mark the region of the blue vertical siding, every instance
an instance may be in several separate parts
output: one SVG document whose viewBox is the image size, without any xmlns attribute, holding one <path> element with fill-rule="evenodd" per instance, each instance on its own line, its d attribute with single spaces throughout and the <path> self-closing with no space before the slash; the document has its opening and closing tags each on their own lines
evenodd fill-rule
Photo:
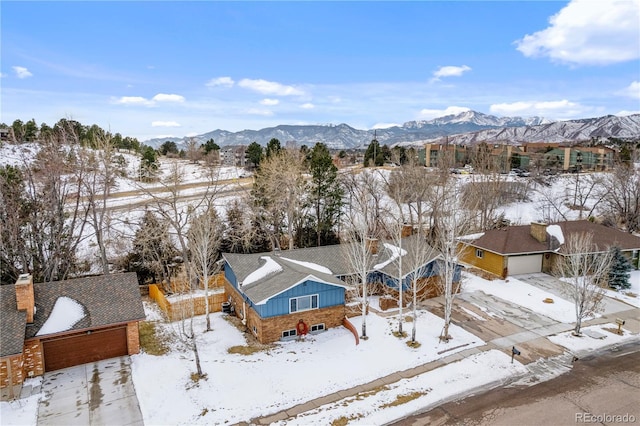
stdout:
<svg viewBox="0 0 640 426">
<path fill-rule="evenodd" d="M 343 305 L 345 301 L 345 290 L 344 288 L 308 280 L 272 298 L 265 305 L 255 305 L 254 308 L 262 318 L 270 317 L 289 314 L 289 309 L 290 298 L 316 294 L 318 295 L 318 309 L 334 306 Z"/>
<path fill-rule="evenodd" d="M 229 264 L 225 262 L 224 267 L 224 274 L 226 279 L 233 287 L 237 289 L 238 288 L 237 283 L 237 279 L 234 273 Z"/>
</svg>

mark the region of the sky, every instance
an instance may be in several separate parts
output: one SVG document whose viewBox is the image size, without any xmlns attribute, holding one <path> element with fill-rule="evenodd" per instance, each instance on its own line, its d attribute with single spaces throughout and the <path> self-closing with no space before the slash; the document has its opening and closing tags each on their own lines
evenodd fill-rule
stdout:
<svg viewBox="0 0 640 426">
<path fill-rule="evenodd" d="M 1 1 L 0 122 L 10 124 L 17 119 L 52 125 L 62 118 L 70 118 L 144 141 L 155 137 L 192 136 L 218 129 L 233 131 L 270 127 L 282 124 L 346 124 L 359 129 L 382 128 L 414 120 L 426 120 L 470 109 L 495 116 L 541 116 L 554 120 L 640 113 L 640 0 L 504 1 L 340 2 L 224 2 L 202 1 L 20 2 Z"/>
</svg>

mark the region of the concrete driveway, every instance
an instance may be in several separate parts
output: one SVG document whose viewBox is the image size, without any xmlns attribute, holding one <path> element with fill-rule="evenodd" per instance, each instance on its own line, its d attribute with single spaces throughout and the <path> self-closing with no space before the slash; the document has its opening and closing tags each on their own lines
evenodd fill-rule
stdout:
<svg viewBox="0 0 640 426">
<path fill-rule="evenodd" d="M 130 357 L 124 356 L 46 373 L 43 378 L 42 389 L 44 396 L 41 401 L 38 410 L 37 425 L 144 425 L 143 420 L 135 390 L 131 378 Z"/>
</svg>

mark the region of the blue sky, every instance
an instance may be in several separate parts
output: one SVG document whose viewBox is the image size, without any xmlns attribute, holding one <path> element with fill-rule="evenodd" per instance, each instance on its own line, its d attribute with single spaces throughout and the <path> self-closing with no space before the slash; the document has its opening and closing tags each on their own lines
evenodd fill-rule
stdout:
<svg viewBox="0 0 640 426">
<path fill-rule="evenodd" d="M 16 2 L 3 0 L 0 4 L 1 22 L 1 122 L 9 124 L 18 119 L 53 125 L 61 118 L 70 118 L 144 140 L 154 137 L 195 135 L 216 129 L 230 130 L 257 129 L 283 124 L 347 124 L 363 130 L 446 115 L 469 109 L 500 116 L 542 116 L 552 119 L 584 118 L 612 114 L 640 113 L 640 0 L 600 0 L 512 2 L 503 1 L 379 2 L 123 2 Z"/>
</svg>

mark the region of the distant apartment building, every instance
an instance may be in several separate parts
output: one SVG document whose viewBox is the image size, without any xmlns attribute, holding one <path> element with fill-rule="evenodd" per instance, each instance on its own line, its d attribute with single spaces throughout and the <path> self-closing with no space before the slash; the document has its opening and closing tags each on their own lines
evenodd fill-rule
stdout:
<svg viewBox="0 0 640 426">
<path fill-rule="evenodd" d="M 220 155 L 220 161 L 223 166 L 228 166 L 245 167 L 247 162 L 246 157 L 246 146 L 242 145 L 236 145 L 234 146 L 227 146 L 221 147 L 219 155 Z"/>
</svg>

